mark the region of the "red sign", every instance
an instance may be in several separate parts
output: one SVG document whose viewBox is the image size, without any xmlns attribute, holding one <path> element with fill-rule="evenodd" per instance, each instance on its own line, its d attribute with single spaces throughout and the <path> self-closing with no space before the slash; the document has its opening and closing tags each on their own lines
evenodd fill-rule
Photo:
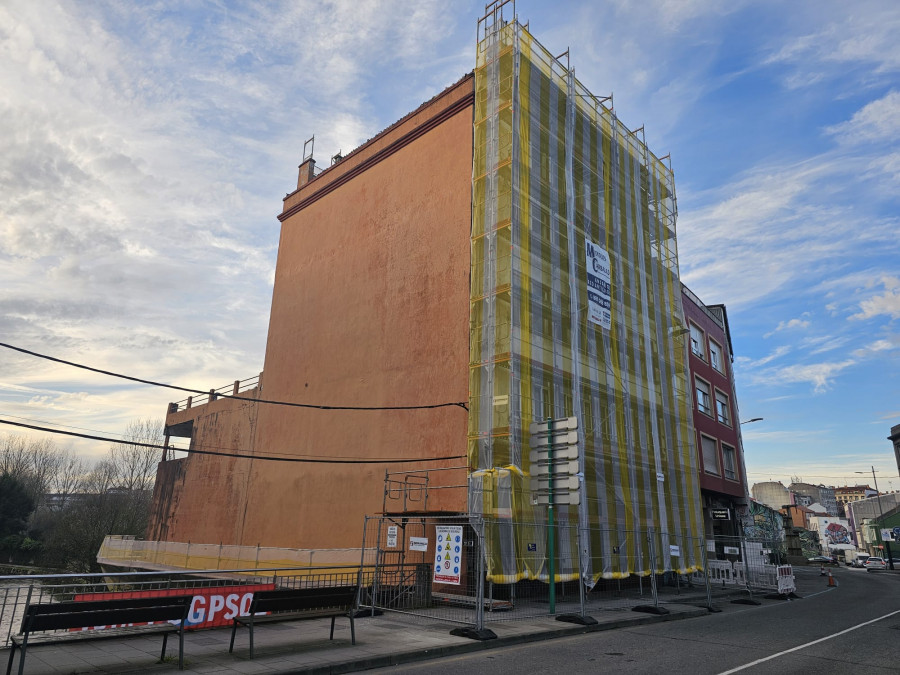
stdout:
<svg viewBox="0 0 900 675">
<path fill-rule="evenodd" d="M 194 595 L 184 628 L 193 629 L 230 625 L 233 617 L 248 613 L 254 592 L 274 590 L 275 586 L 271 583 L 251 585 L 219 587 L 208 587 L 189 589 L 158 589 L 139 591 L 87 593 L 75 595 L 75 601 L 87 601 L 153 597 L 162 597 Z M 101 626 L 85 627 L 79 630 L 88 630 L 117 627 L 119 626 Z"/>
</svg>

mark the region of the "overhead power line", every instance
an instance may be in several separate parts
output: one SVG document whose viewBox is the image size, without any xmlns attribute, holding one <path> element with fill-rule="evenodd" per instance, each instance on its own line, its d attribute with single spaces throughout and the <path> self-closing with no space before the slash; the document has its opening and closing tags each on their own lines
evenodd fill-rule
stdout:
<svg viewBox="0 0 900 675">
<path fill-rule="evenodd" d="M 435 409 L 445 407 L 458 407 L 468 411 L 466 402 L 448 402 L 444 403 L 402 406 L 342 406 L 311 404 L 260 399 L 224 394 L 216 392 L 216 397 L 259 403 L 311 409 L 330 410 L 408 410 Z M 209 394 L 209 391 L 195 389 L 139 378 L 97 368 L 65 360 L 28 350 L 5 343 L 0 343 L 0 347 L 4 347 L 24 354 L 81 369 L 109 376 L 149 385 L 167 388 L 193 394 Z"/>
<path fill-rule="evenodd" d="M 165 449 L 192 454 L 218 456 L 268 461 L 327 464 L 388 464 L 432 462 L 466 458 L 466 455 L 424 458 L 402 459 L 339 459 L 296 457 L 279 457 L 268 455 L 260 455 L 235 452 L 228 452 L 180 448 L 136 441 L 125 441 L 118 439 L 79 433 L 14 422 L 8 420 L 0 419 L 0 424 L 4 424 L 39 431 L 119 444 L 123 444 L 161 450 Z"/>
</svg>

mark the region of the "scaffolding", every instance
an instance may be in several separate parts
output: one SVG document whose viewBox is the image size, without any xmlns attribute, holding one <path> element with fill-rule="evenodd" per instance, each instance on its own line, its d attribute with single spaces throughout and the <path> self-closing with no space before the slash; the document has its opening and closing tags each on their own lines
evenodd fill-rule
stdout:
<svg viewBox="0 0 900 675">
<path fill-rule="evenodd" d="M 475 85 L 468 453 L 470 514 L 519 522 L 546 522 L 546 510 L 530 491 L 529 423 L 547 418 L 578 417 L 580 503 L 556 509 L 560 521 L 572 535 L 561 542 L 556 580 L 574 579 L 584 569 L 585 582 L 672 570 L 687 574 L 702 566 L 702 551 L 691 533 L 703 532 L 675 233 L 676 204 L 672 166 L 648 151 L 643 129 L 628 130 L 614 114 L 611 97 L 595 97 L 575 77 L 566 53 L 555 58 L 516 20 L 514 2 L 499 0 L 488 5 L 479 26 Z M 496 527 L 487 537 L 487 578 L 503 584 L 529 578 L 549 581 L 544 546 L 527 526 Z M 609 286 L 603 289 L 605 317 L 598 321 L 596 292 L 589 292 L 587 263 L 594 251 L 609 257 Z M 669 546 L 654 556 L 644 541 L 623 534 L 637 530 L 651 531 Z"/>
</svg>

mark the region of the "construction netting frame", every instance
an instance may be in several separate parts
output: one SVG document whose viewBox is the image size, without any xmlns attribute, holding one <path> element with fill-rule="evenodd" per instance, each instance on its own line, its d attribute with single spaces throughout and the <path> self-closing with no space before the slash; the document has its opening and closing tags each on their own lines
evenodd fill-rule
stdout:
<svg viewBox="0 0 900 675">
<path fill-rule="evenodd" d="M 475 85 L 468 450 L 470 516 L 500 523 L 486 538 L 487 580 L 502 583 L 547 578 L 546 558 L 535 547 L 535 533 L 513 522 L 547 523 L 547 509 L 530 490 L 529 423 L 572 415 L 578 419 L 580 503 L 555 507 L 562 533 L 556 579 L 563 582 L 582 569 L 585 583 L 674 570 L 685 575 L 703 567 L 703 551 L 691 534 L 703 532 L 675 232 L 676 205 L 672 169 L 647 150 L 642 131 L 630 132 L 615 116 L 609 99 L 596 98 L 578 81 L 568 63 L 553 56 L 515 20 L 502 20 L 503 2 L 497 2 L 479 24 Z M 616 533 L 655 530 L 668 547 L 652 555 L 646 541 Z M 608 268 L 598 283 L 596 264 Z"/>
</svg>

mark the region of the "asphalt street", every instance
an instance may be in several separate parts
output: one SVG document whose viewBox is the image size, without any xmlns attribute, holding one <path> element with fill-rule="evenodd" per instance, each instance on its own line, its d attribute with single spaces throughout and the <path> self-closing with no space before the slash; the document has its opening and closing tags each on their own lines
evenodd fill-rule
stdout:
<svg viewBox="0 0 900 675">
<path fill-rule="evenodd" d="M 692 675 L 744 673 L 751 675 L 767 673 L 789 674 L 844 675 L 848 673 L 884 674 L 900 672 L 900 574 L 871 572 L 846 568 L 832 569 L 838 586 L 830 588 L 816 568 L 794 568 L 802 598 L 794 601 L 766 600 L 759 606 L 720 602 L 721 612 L 690 620 L 649 625 L 514 646 L 392 668 L 392 672 L 442 673 L 487 672 L 496 674 L 547 673 L 688 673 Z"/>
</svg>

